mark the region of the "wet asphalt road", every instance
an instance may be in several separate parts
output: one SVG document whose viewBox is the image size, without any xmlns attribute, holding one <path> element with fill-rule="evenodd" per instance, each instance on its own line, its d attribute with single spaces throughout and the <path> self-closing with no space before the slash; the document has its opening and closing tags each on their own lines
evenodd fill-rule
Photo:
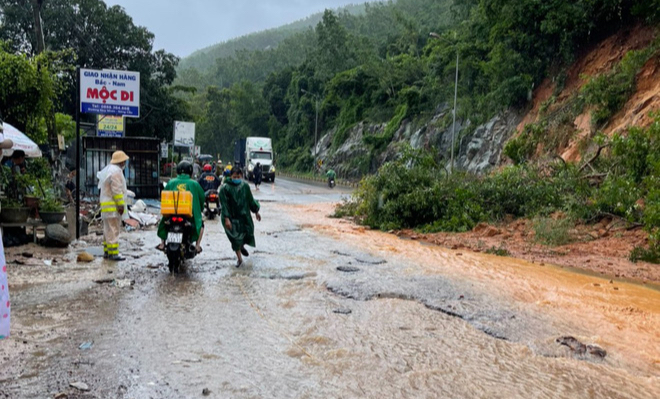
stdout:
<svg viewBox="0 0 660 399">
<path fill-rule="evenodd" d="M 91 266 L 63 265 L 55 277 L 35 280 L 20 275 L 13 291 L 14 316 L 19 329 L 2 355 L 12 365 L 0 372 L 0 392 L 8 397 L 45 398 L 64 391 L 71 398 L 190 398 L 205 397 L 228 398 L 540 397 L 629 397 L 650 398 L 657 397 L 658 379 L 628 367 L 624 361 L 573 356 L 553 341 L 566 333 L 587 336 L 591 333 L 573 319 L 563 319 L 540 312 L 495 290 L 460 277 L 428 272 L 429 263 L 445 264 L 452 260 L 441 251 L 422 264 L 417 259 L 390 252 L 368 250 L 362 242 L 314 229 L 314 219 L 302 224 L 300 214 L 309 204 L 339 202 L 350 190 L 279 179 L 275 185 L 265 183 L 255 197 L 262 202 L 263 223 L 256 223 L 258 245 L 244 266 L 236 270 L 234 256 L 217 220 L 208 222 L 203 254 L 189 263 L 185 275 L 169 276 L 164 255 L 151 249 L 159 242 L 153 231 L 128 234 L 124 252 L 132 259 L 117 266 L 98 260 Z M 91 390 L 84 392 L 69 386 L 73 382 L 84 382 Z M 132 281 L 132 287 L 119 288 L 109 281 Z M 93 342 L 90 350 L 78 348 L 84 342 Z"/>
</svg>

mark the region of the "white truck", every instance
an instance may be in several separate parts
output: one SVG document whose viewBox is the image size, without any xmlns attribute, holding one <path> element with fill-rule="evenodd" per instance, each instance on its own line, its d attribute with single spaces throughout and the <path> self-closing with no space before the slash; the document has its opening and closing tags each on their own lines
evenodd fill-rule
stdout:
<svg viewBox="0 0 660 399">
<path fill-rule="evenodd" d="M 246 178 L 250 180 L 254 180 L 254 172 L 258 162 L 262 170 L 263 181 L 275 182 L 275 177 L 274 154 L 271 139 L 262 137 L 247 137 L 249 138 L 237 140 L 235 147 L 235 158 L 236 164 L 241 165 L 245 170 Z"/>
</svg>

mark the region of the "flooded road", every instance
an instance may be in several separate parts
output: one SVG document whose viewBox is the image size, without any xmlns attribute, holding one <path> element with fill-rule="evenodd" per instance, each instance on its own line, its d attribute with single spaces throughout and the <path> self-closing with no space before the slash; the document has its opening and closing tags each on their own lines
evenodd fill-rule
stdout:
<svg viewBox="0 0 660 399">
<path fill-rule="evenodd" d="M 239 270 L 234 267 L 235 259 L 218 221 L 208 222 L 203 254 L 190 263 L 185 275 L 169 276 L 163 255 L 152 250 L 158 242 L 154 231 L 128 234 L 125 253 L 134 259 L 116 266 L 97 260 L 89 266 L 74 263 L 75 253 L 57 253 L 58 263 L 46 267 L 40 258 L 28 265 L 9 265 L 13 312 L 12 338 L 0 344 L 0 398 L 46 398 L 64 392 L 71 398 L 198 398 L 266 398 L 660 398 L 660 291 L 648 287 L 516 260 L 450 250 L 423 245 L 326 217 L 346 191 L 279 179 L 276 185 L 265 185 L 255 195 L 262 203 L 263 223 L 256 223 L 258 247 Z M 570 336 L 589 347 L 559 345 L 557 339 Z M 86 393 L 68 385 L 80 381 L 90 388 Z M 131 287 L 105 283 L 114 280 L 135 282 Z"/>
</svg>

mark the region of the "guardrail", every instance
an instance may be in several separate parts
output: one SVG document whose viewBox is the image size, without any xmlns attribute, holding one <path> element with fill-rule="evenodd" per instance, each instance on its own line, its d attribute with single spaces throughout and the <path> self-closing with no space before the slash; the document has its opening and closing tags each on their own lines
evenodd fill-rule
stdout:
<svg viewBox="0 0 660 399">
<path fill-rule="evenodd" d="M 279 176 L 291 178 L 299 180 L 307 181 L 311 181 L 321 183 L 327 183 L 327 178 L 319 176 L 311 176 L 303 174 L 299 174 L 279 171 L 277 173 Z M 354 182 L 340 179 L 336 179 L 336 185 L 346 187 L 354 188 L 358 188 L 359 184 L 358 182 Z"/>
</svg>

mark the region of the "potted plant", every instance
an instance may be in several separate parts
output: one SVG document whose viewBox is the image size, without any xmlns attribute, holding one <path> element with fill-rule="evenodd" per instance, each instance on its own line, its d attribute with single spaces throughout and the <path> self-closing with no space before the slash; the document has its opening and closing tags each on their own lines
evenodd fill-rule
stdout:
<svg viewBox="0 0 660 399">
<path fill-rule="evenodd" d="M 49 224 L 56 224 L 62 222 L 66 214 L 65 209 L 60 199 L 54 194 L 52 190 L 47 190 L 44 195 L 43 199 L 40 201 L 39 214 L 43 222 Z"/>
<path fill-rule="evenodd" d="M 30 208 L 24 207 L 23 204 L 16 200 L 11 198 L 1 198 L 1 205 L 0 219 L 4 223 L 25 223 L 29 216 Z"/>
</svg>

